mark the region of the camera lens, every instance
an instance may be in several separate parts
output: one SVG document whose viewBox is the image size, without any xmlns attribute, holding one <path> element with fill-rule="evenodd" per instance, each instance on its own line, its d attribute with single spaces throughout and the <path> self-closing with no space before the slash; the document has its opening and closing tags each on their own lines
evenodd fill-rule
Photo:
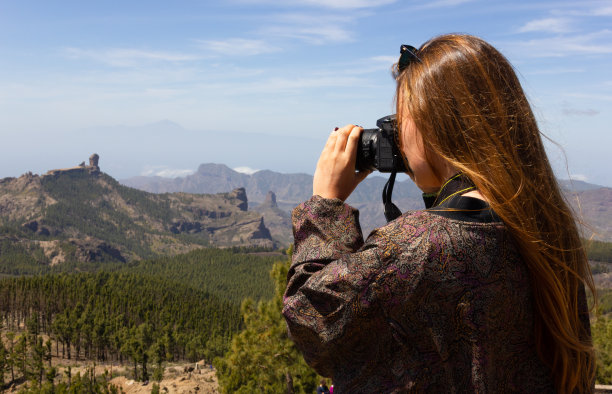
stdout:
<svg viewBox="0 0 612 394">
<path fill-rule="evenodd" d="M 381 129 L 364 129 L 359 140 L 357 151 L 356 164 L 356 170 L 359 171 L 376 170 L 376 152 Z"/>
</svg>

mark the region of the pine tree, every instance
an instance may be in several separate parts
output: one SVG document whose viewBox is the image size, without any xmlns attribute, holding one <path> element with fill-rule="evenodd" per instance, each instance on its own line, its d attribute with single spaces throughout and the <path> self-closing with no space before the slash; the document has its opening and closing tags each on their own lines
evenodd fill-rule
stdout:
<svg viewBox="0 0 612 394">
<path fill-rule="evenodd" d="M 11 357 L 14 361 L 14 363 L 24 379 L 28 380 L 28 372 L 26 360 L 27 360 L 27 349 L 28 351 L 26 335 L 22 333 L 18 338 L 14 347 L 13 354 L 11 354 Z"/>
<path fill-rule="evenodd" d="M 224 357 L 215 359 L 220 385 L 224 393 L 248 393 L 252 392 L 273 393 L 313 393 L 317 386 L 317 374 L 307 365 L 287 334 L 286 324 L 282 315 L 282 301 L 290 262 L 280 262 L 274 265 L 271 274 L 276 290 L 274 299 L 257 303 L 250 299 L 243 301 L 241 309 L 246 328 L 233 338 L 230 349 Z"/>
<path fill-rule="evenodd" d="M 142 371 L 142 381 L 148 381 L 149 379 L 148 368 L 147 370 L 149 356 L 150 352 L 149 351 L 153 341 L 152 332 L 152 328 L 150 324 L 146 323 L 142 323 L 138 328 L 137 333 L 137 340 L 139 344 L 138 349 L 139 354 L 138 357 L 141 363 Z"/>
<path fill-rule="evenodd" d="M 597 353 L 597 365 L 596 380 L 598 384 L 603 384 L 608 385 L 612 384 L 612 319 L 608 317 L 599 316 L 594 321 L 592 327 L 593 340 Z"/>
<path fill-rule="evenodd" d="M 30 356 L 29 361 L 32 380 L 33 378 L 40 387 L 44 374 L 44 363 L 46 356 L 46 348 L 41 337 L 33 337 L 33 341 L 30 345 Z"/>
<path fill-rule="evenodd" d="M 15 336 L 14 332 L 10 331 L 6 333 L 6 337 L 8 341 L 9 347 L 7 350 L 6 360 L 8 369 L 11 373 L 11 383 L 15 380 L 14 370 L 16 363 L 14 348 L 14 340 Z"/>
<path fill-rule="evenodd" d="M 9 370 L 8 369 L 8 351 L 5 347 L 3 342 L 0 336 L 0 392 L 3 392 L 4 383 L 5 383 L 4 377 L 5 371 Z"/>
</svg>

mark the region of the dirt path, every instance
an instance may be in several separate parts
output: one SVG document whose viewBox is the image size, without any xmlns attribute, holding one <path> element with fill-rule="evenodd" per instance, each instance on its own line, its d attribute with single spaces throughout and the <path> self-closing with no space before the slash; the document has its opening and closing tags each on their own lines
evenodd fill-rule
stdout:
<svg viewBox="0 0 612 394">
<path fill-rule="evenodd" d="M 160 393 L 181 393 L 200 394 L 204 393 L 208 394 L 219 393 L 218 384 L 215 371 L 208 368 L 200 369 L 195 369 L 191 372 L 186 372 L 185 367 L 193 367 L 194 364 L 176 364 L 178 365 L 166 367 L 163 380 L 159 383 Z M 121 388 L 127 394 L 133 394 L 150 393 L 153 386 L 153 381 L 145 385 L 141 382 L 136 382 L 120 375 L 109 382 Z"/>
<path fill-rule="evenodd" d="M 196 363 L 176 363 L 168 364 L 164 369 L 163 379 L 159 383 L 160 393 L 195 394 L 215 394 L 220 393 L 215 370 L 202 362 Z M 138 394 L 151 393 L 153 387 L 156 382 L 152 381 L 146 382 L 133 381 L 130 377 L 131 366 L 113 364 L 95 364 L 95 376 L 101 376 L 105 375 L 114 376 L 109 382 L 121 389 L 127 394 Z M 67 380 L 67 366 L 70 365 L 70 373 L 73 377 L 79 374 L 83 376 L 93 369 L 93 363 L 84 361 L 78 362 L 67 360 L 56 360 L 54 364 L 58 370 L 58 376 L 55 383 Z M 7 390 L 7 393 L 18 392 L 24 385 L 16 385 Z"/>
</svg>

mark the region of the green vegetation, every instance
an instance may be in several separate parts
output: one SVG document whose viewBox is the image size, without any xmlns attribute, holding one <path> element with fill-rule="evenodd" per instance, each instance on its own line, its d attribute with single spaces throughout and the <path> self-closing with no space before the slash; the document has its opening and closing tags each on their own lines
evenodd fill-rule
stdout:
<svg viewBox="0 0 612 394">
<path fill-rule="evenodd" d="M 200 249 L 186 254 L 172 257 L 165 257 L 153 260 L 140 262 L 136 264 L 131 263 L 120 269 L 124 272 L 150 275 L 185 284 L 212 293 L 222 299 L 232 301 L 238 306 L 244 298 L 250 297 L 256 300 L 272 298 L 275 286 L 269 281 L 269 272 L 273 264 L 279 258 L 274 256 L 262 256 L 244 253 L 240 253 L 225 249 Z"/>
<path fill-rule="evenodd" d="M 288 267 L 287 256 L 256 254 L 270 251 L 245 248 L 220 249 L 203 248 L 181 255 L 158 257 L 158 251 L 170 250 L 179 243 L 189 248 L 209 245 L 205 232 L 192 234 L 185 232 L 167 237 L 169 224 L 179 216 L 177 204 L 189 204 L 199 198 L 191 195 L 153 195 L 122 186 L 106 175 L 94 176 L 79 172 L 69 172 L 58 176 L 43 177 L 42 185 L 49 197 L 58 201 L 43 212 L 38 225 L 60 230 L 54 235 L 29 230 L 18 223 L 1 222 L 0 227 L 0 391 L 10 382 L 29 382 L 25 392 L 74 393 L 117 392 L 105 379 L 89 373 L 72 376 L 69 382 L 56 382 L 58 371 L 48 363 L 52 356 L 101 362 L 117 361 L 129 365 L 133 379 L 160 381 L 163 364 L 170 361 L 214 360 L 222 390 L 226 393 L 277 392 L 313 393 L 319 377 L 305 363 L 289 338 L 281 311 Z M 597 316 L 592 325 L 593 338 L 598 354 L 597 383 L 612 384 L 612 290 L 600 289 Z M 103 254 L 96 261 L 84 262 L 79 257 L 79 247 L 70 241 L 84 235 L 104 241 L 131 255 L 127 262 L 116 261 L 111 254 Z M 612 261 L 612 242 L 584 241 L 594 273 L 609 272 Z M 53 267 L 40 241 L 54 241 L 67 260 Z M 135 255 L 145 260 L 129 259 Z"/>
<path fill-rule="evenodd" d="M 49 271 L 49 259 L 44 255 L 43 248 L 28 246 L 12 239 L 4 238 L 0 238 L 0 273 L 13 275 L 30 274 L 41 274 Z"/>
<path fill-rule="evenodd" d="M 248 248 L 229 249 L 200 249 L 184 255 L 130 263 L 71 263 L 45 268 L 46 275 L 28 276 L 0 276 L 0 320 L 4 327 L 4 342 L 12 344 L 6 351 L 8 364 L 0 366 L 0 370 L 12 368 L 11 381 L 31 381 L 31 374 L 22 365 L 32 357 L 34 344 L 17 355 L 14 345 L 27 339 L 27 334 L 20 334 L 20 327 L 27 326 L 37 327 L 35 331 L 53 342 L 53 355 L 71 359 L 87 359 L 103 361 L 117 361 L 132 364 L 133 378 L 148 379 L 167 361 L 212 359 L 225 353 L 228 349 L 232 335 L 243 327 L 243 320 L 240 314 L 240 302 L 248 296 L 255 300 L 271 299 L 275 288 L 269 277 L 269 272 L 277 256 L 263 256 L 252 254 Z M 46 383 L 41 379 L 34 387 L 42 388 Z M 71 273 L 78 270 L 91 272 Z"/>
<path fill-rule="evenodd" d="M 202 248 L 185 254 L 127 263 L 115 262 L 67 262 L 51 267 L 44 263 L 30 260 L 8 260 L 4 265 L 0 262 L 0 273 L 11 275 L 34 275 L 82 272 L 120 272 L 151 276 L 175 282 L 215 294 L 221 299 L 229 300 L 239 305 L 244 298 L 251 297 L 257 300 L 272 297 L 274 289 L 273 285 L 269 280 L 268 272 L 279 257 L 254 254 L 258 249 L 238 248 L 228 249 Z M 6 241 L 6 248 L 2 249 L 5 244 L 0 241 L 0 250 L 17 250 L 20 256 L 28 256 L 28 250 Z M 15 251 L 10 256 L 18 255 Z"/>
<path fill-rule="evenodd" d="M 0 279 L 0 310 L 12 356 L 8 357 L 12 380 L 32 380 L 34 371 L 40 386 L 44 372 L 39 360 L 51 357 L 51 340 L 43 346 L 41 334 L 53 339 L 55 355 L 70 359 L 82 359 L 125 362 L 133 365 L 133 378 L 143 380 L 150 379 L 150 364 L 161 365 L 164 361 L 212 359 L 223 354 L 227 350 L 232 334 L 242 328 L 238 307 L 202 291 L 170 281 L 144 275 L 102 272 L 97 274 L 83 273 Z M 15 335 L 24 324 L 28 329 L 28 334 Z M 33 334 L 38 342 L 30 340 Z"/>
<path fill-rule="evenodd" d="M 596 382 L 599 384 L 603 384 L 608 385 L 612 384 L 612 318 L 608 317 L 600 316 L 592 322 L 592 335 L 597 354 L 597 367 Z"/>
<path fill-rule="evenodd" d="M 146 223 L 139 224 L 132 217 L 146 215 L 149 219 L 169 222 L 175 215 L 171 208 L 168 196 L 152 195 L 120 185 L 117 181 L 105 174 L 101 174 L 98 180 L 86 173 L 74 172 L 55 176 L 42 177 L 42 185 L 49 195 L 58 201 L 46 208 L 42 224 L 55 228 L 65 229 L 72 228 L 83 234 L 101 239 L 129 250 L 142 257 L 155 257 L 147 243 L 146 232 L 152 232 Z M 119 210 L 109 201 L 114 197 L 123 200 L 134 213 Z M 206 240 L 201 240 L 201 245 L 207 245 Z"/>
<path fill-rule="evenodd" d="M 65 368 L 64 372 L 68 377 L 67 381 L 55 381 L 59 373 L 58 368 L 51 365 L 51 344 L 49 340 L 43 343 L 43 338 L 28 326 L 28 331 L 22 334 L 15 339 L 11 332 L 8 336 L 9 350 L 0 341 L 0 392 L 4 392 L 5 378 L 5 372 L 10 372 L 11 378 L 10 383 L 26 383 L 18 392 L 24 394 L 108 394 L 119 394 L 119 389 L 115 386 L 108 383 L 109 377 L 108 372 L 101 376 L 95 376 L 93 368 L 88 368 L 83 376 L 79 373 L 72 376 L 70 367 Z"/>
<path fill-rule="evenodd" d="M 224 358 L 214 359 L 218 370 L 217 374 L 223 393 L 280 393 L 284 392 L 307 393 L 314 393 L 319 380 L 316 373 L 308 366 L 288 336 L 284 319 L 281 314 L 283 294 L 285 289 L 289 262 L 280 262 L 274 265 L 271 275 L 276 287 L 275 297 L 271 300 L 256 303 L 251 299 L 246 299 L 242 304 L 241 311 L 245 324 L 245 329 L 233 337 L 230 349 Z"/>
<path fill-rule="evenodd" d="M 612 263 L 612 243 L 593 240 L 589 241 L 585 241 L 587 253 L 589 260 L 600 262 Z"/>
</svg>

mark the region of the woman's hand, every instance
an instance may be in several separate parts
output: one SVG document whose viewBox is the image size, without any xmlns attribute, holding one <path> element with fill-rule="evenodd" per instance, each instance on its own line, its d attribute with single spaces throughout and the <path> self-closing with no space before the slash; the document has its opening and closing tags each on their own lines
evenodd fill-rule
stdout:
<svg viewBox="0 0 612 394">
<path fill-rule="evenodd" d="M 356 153 L 360 136 L 363 128 L 352 125 L 348 125 L 332 132 L 320 156 L 314 176 L 313 183 L 313 195 L 318 195 L 324 198 L 337 198 L 343 201 L 351 194 L 356 187 L 371 171 L 357 172 L 355 170 Z"/>
</svg>

